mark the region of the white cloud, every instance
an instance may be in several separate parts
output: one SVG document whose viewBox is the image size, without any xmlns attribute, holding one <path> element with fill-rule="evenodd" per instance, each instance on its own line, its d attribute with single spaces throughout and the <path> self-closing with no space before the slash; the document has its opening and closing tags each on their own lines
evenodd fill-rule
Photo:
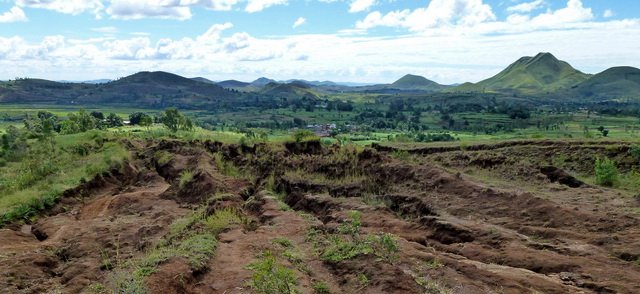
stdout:
<svg viewBox="0 0 640 294">
<path fill-rule="evenodd" d="M 111 0 L 111 5 L 105 10 L 112 18 L 129 20 L 130 19 L 155 18 L 185 20 L 190 19 L 192 16 L 189 6 L 169 5 L 173 3 L 166 3 L 166 0 L 147 0 L 143 1 L 135 0 Z"/>
<path fill-rule="evenodd" d="M 592 20 L 594 17 L 591 8 L 585 8 L 581 0 L 568 0 L 566 7 L 555 11 L 548 11 L 535 17 L 531 21 L 533 25 L 542 26 L 546 26 L 546 27 L 560 24 L 573 23 L 577 23 Z"/>
<path fill-rule="evenodd" d="M 610 9 L 606 9 L 603 14 L 604 19 L 605 18 L 609 18 L 614 16 L 616 14 Z"/>
<path fill-rule="evenodd" d="M 306 19 L 303 17 L 299 17 L 294 23 L 292 27 L 295 28 L 296 28 L 306 23 Z"/>
<path fill-rule="evenodd" d="M 28 21 L 28 19 L 22 9 L 16 6 L 15 6 L 10 9 L 10 10 L 0 14 L 0 23 L 22 22 Z"/>
<path fill-rule="evenodd" d="M 376 0 L 353 0 L 350 5 L 349 12 L 351 13 L 355 13 L 364 11 L 368 10 L 373 6 L 376 4 Z"/>
<path fill-rule="evenodd" d="M 286 5 L 288 2 L 288 0 L 247 0 L 247 6 L 245 7 L 245 11 L 251 13 L 258 12 L 263 10 L 269 7 L 277 5 Z"/>
<path fill-rule="evenodd" d="M 116 78 L 144 70 L 164 70 L 187 76 L 203 76 L 218 80 L 229 79 L 252 80 L 260 76 L 282 79 L 296 78 L 364 82 L 389 82 L 407 73 L 419 74 L 442 83 L 450 83 L 481 80 L 495 74 L 521 56 L 531 56 L 541 51 L 550 52 L 586 72 L 595 73 L 615 65 L 639 66 L 640 54 L 637 41 L 627 36 L 640 35 L 640 19 L 614 20 L 594 20 L 593 13 L 579 1 L 567 1 L 566 7 L 530 15 L 516 13 L 503 20 L 497 20 L 491 11 L 485 8 L 483 1 L 453 1 L 454 5 L 446 5 L 445 1 L 434 0 L 430 5 L 419 10 L 401 10 L 388 13 L 373 12 L 361 21 L 364 27 L 386 26 L 407 29 L 406 35 L 380 36 L 354 35 L 366 31 L 362 29 L 345 30 L 342 34 L 312 34 L 272 37 L 256 37 L 247 32 L 229 33 L 232 23 L 215 24 L 195 37 L 153 39 L 143 34 L 134 36 L 123 34 L 117 38 L 108 35 L 87 39 L 69 39 L 62 36 L 50 36 L 36 42 L 28 41 L 21 37 L 0 33 L 0 78 L 4 79 L 22 76 L 72 80 L 83 80 L 95 78 Z M 429 16 L 426 20 L 417 16 Z"/>
<path fill-rule="evenodd" d="M 363 29 L 368 29 L 378 26 L 405 27 L 412 31 L 421 31 L 427 29 L 454 25 L 471 26 L 496 19 L 490 6 L 486 4 L 481 0 L 432 0 L 426 8 L 419 8 L 412 11 L 411 10 L 393 11 L 383 15 L 378 11 L 370 13 L 364 20 L 357 22 L 356 28 Z"/>
<path fill-rule="evenodd" d="M 27 7 L 44 9 L 56 11 L 62 13 L 76 15 L 80 14 L 86 11 L 90 11 L 97 14 L 104 8 L 104 6 L 101 0 L 16 0 L 16 5 L 23 7 Z"/>
<path fill-rule="evenodd" d="M 541 8 L 545 4 L 544 0 L 534 0 L 536 1 L 522 3 L 517 5 L 512 6 L 507 8 L 508 13 L 509 12 L 528 13 Z"/>
</svg>

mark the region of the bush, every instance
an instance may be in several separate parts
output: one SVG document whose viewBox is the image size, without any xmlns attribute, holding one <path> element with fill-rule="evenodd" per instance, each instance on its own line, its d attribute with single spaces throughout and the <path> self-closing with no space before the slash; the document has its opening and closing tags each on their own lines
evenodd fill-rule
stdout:
<svg viewBox="0 0 640 294">
<path fill-rule="evenodd" d="M 595 168 L 596 184 L 610 187 L 614 185 L 618 180 L 618 173 L 615 162 L 613 160 L 606 158 L 597 158 L 595 164 Z"/>
</svg>

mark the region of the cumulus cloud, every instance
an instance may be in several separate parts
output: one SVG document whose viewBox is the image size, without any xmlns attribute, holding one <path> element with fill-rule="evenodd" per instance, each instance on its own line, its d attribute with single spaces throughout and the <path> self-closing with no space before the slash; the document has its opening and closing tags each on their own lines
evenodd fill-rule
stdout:
<svg viewBox="0 0 640 294">
<path fill-rule="evenodd" d="M 534 0 L 536 1 L 522 3 L 520 4 L 508 7 L 507 10 L 509 12 L 528 13 L 541 8 L 545 4 L 544 0 Z"/>
<path fill-rule="evenodd" d="M 110 18 L 118 19 L 131 19 L 154 18 L 184 20 L 192 18 L 191 8 L 196 7 L 202 7 L 210 10 L 221 11 L 228 11 L 244 0 L 16 0 L 17 7 L 26 7 L 51 10 L 67 14 L 77 15 L 86 12 L 93 13 L 97 18 L 101 18 L 105 12 Z M 287 1 L 279 0 L 247 0 L 253 11 L 259 11 L 267 7 Z"/>
<path fill-rule="evenodd" d="M 299 17 L 294 23 L 292 27 L 295 28 L 296 28 L 306 23 L 306 19 L 303 17 Z"/>
<path fill-rule="evenodd" d="M 253 13 L 261 11 L 269 7 L 277 5 L 286 5 L 288 2 L 288 0 L 247 0 L 247 6 L 245 7 L 245 11 L 251 13 Z"/>
<path fill-rule="evenodd" d="M 191 19 L 192 15 L 190 8 L 187 6 L 178 6 L 166 5 L 165 1 L 161 0 L 150 0 L 146 1 L 130 0 L 112 0 L 110 6 L 105 10 L 112 18 L 129 20 L 132 19 L 140 19 L 149 17 L 167 19 L 173 19 L 182 20 Z"/>
<path fill-rule="evenodd" d="M 566 7 L 555 11 L 549 11 L 545 13 L 541 14 L 537 16 L 532 19 L 532 24 L 542 26 L 549 26 L 566 23 L 575 23 L 592 20 L 594 16 L 591 8 L 584 7 L 581 0 L 569 0 Z"/>
<path fill-rule="evenodd" d="M 15 6 L 10 9 L 10 10 L 0 14 L 0 23 L 1 23 L 24 22 L 29 20 L 28 19 L 24 12 L 20 7 Z"/>
<path fill-rule="evenodd" d="M 366 32 L 366 28 L 385 26 L 406 29 L 407 33 L 401 36 L 387 37 L 345 34 L 298 34 L 289 36 L 269 37 L 252 36 L 249 32 L 231 32 L 232 23 L 219 23 L 203 29 L 198 36 L 179 38 L 165 38 L 157 36 L 121 34 L 118 38 L 107 35 L 89 39 L 68 39 L 62 36 L 51 36 L 35 42 L 5 33 L 0 38 L 0 78 L 26 76 L 73 80 L 95 78 L 116 78 L 142 70 L 164 70 L 187 76 L 204 76 L 214 79 L 230 79 L 251 80 L 261 76 L 283 79 L 296 78 L 364 82 L 389 82 L 407 73 L 419 74 L 442 83 L 474 82 L 495 74 L 521 56 L 530 56 L 542 51 L 551 52 L 585 72 L 595 73 L 614 65 L 625 64 L 636 66 L 640 56 L 636 40 L 627 36 L 640 35 L 640 19 L 595 21 L 592 10 L 584 6 L 581 1 L 569 0 L 563 8 L 536 13 L 514 13 L 499 21 L 483 1 L 433 0 L 428 6 L 418 9 L 369 13 L 361 22 L 369 19 L 363 28 L 351 30 L 350 33 Z M 185 5 L 196 1 L 180 0 Z"/>
<path fill-rule="evenodd" d="M 56 11 L 62 13 L 76 15 L 80 14 L 86 11 L 90 11 L 94 13 L 98 13 L 100 11 L 104 8 L 102 1 L 98 0 L 16 0 L 16 5 L 22 7 L 27 7 L 44 9 Z"/>
<path fill-rule="evenodd" d="M 604 19 L 605 18 L 609 18 L 614 16 L 616 14 L 610 9 L 606 9 L 603 14 Z"/>
<path fill-rule="evenodd" d="M 432 0 L 426 8 L 420 8 L 413 10 L 392 11 L 384 15 L 377 11 L 371 13 L 363 20 L 357 22 L 356 28 L 363 29 L 369 29 L 377 26 L 404 27 L 412 31 L 419 31 L 431 28 L 455 25 L 470 26 L 497 19 L 490 6 L 481 0 Z"/>
<path fill-rule="evenodd" d="M 376 0 L 353 0 L 350 5 L 349 12 L 351 13 L 355 13 L 364 11 L 368 10 L 373 6 L 376 4 Z"/>
</svg>

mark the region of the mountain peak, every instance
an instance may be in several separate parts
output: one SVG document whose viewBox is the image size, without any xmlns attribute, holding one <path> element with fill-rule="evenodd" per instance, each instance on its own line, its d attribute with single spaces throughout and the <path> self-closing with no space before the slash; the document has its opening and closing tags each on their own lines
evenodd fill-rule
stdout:
<svg viewBox="0 0 640 294">
<path fill-rule="evenodd" d="M 426 77 L 411 74 L 408 74 L 391 84 L 394 86 L 399 87 L 413 87 L 430 86 L 436 84 L 436 83 L 432 81 L 425 78 Z"/>
<path fill-rule="evenodd" d="M 500 91 L 517 92 L 525 94 L 540 94 L 569 88 L 577 84 L 586 80 L 590 76 L 573 68 L 569 63 L 559 60 L 550 53 L 542 52 L 532 57 L 522 57 L 492 78 L 479 82 L 476 88 L 491 91 Z"/>
<path fill-rule="evenodd" d="M 276 81 L 265 77 L 261 77 L 257 79 L 254 81 L 250 83 L 253 85 L 260 86 L 264 86 L 270 83 L 276 82 Z"/>
</svg>

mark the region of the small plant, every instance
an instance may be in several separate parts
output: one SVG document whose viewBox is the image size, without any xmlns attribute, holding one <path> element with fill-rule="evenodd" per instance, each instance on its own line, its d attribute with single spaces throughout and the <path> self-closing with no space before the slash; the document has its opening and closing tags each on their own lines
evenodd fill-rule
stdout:
<svg viewBox="0 0 640 294">
<path fill-rule="evenodd" d="M 250 264 L 249 267 L 253 272 L 252 278 L 250 285 L 256 292 L 264 294 L 280 293 L 287 294 L 297 293 L 296 282 L 297 279 L 293 270 L 289 269 L 278 263 L 277 259 L 269 251 L 265 251 L 257 262 Z"/>
<path fill-rule="evenodd" d="M 248 220 L 242 216 L 234 209 L 228 208 L 218 210 L 212 215 L 206 218 L 205 222 L 204 220 L 205 227 L 215 235 L 221 233 L 228 228 L 233 225 L 244 225 L 248 223 Z"/>
<path fill-rule="evenodd" d="M 292 241 L 286 238 L 280 237 L 279 237 L 272 240 L 272 243 L 277 244 L 285 248 L 289 248 L 293 247 L 293 245 Z"/>
<path fill-rule="evenodd" d="M 389 261 L 393 261 L 397 258 L 396 254 L 399 250 L 398 244 L 396 239 L 393 235 L 386 233 L 378 236 L 378 243 L 383 251 L 380 255 L 385 258 Z"/>
<path fill-rule="evenodd" d="M 443 265 L 439 260 L 434 258 L 435 259 L 433 259 L 429 261 L 425 262 L 425 267 L 429 269 L 437 269 L 442 267 Z"/>
<path fill-rule="evenodd" d="M 173 161 L 174 156 L 170 153 L 166 151 L 161 151 L 155 154 L 156 161 L 159 166 L 164 166 L 168 164 L 172 159 Z"/>
<path fill-rule="evenodd" d="M 107 287 L 110 288 L 110 293 L 116 293 L 139 294 L 143 294 L 147 293 L 146 288 L 142 279 L 133 275 L 132 275 L 125 271 L 119 270 L 110 273 L 107 277 Z"/>
<path fill-rule="evenodd" d="M 188 170 L 185 170 L 180 173 L 179 183 L 179 187 L 182 188 L 183 188 L 187 185 L 192 182 L 194 178 L 194 174 L 192 171 Z"/>
<path fill-rule="evenodd" d="M 404 150 L 395 150 L 397 151 L 393 151 L 391 154 L 392 157 L 399 160 L 403 160 L 403 161 L 408 159 L 410 155 L 408 151 Z"/>
<path fill-rule="evenodd" d="M 597 158 L 595 164 L 595 168 L 596 184 L 604 186 L 610 187 L 616 184 L 618 180 L 618 172 L 614 161 L 605 157 L 606 158 Z"/>
<path fill-rule="evenodd" d="M 317 281 L 312 284 L 312 287 L 315 293 L 318 294 L 329 294 L 331 293 L 329 287 L 326 283 L 321 281 Z"/>
</svg>

